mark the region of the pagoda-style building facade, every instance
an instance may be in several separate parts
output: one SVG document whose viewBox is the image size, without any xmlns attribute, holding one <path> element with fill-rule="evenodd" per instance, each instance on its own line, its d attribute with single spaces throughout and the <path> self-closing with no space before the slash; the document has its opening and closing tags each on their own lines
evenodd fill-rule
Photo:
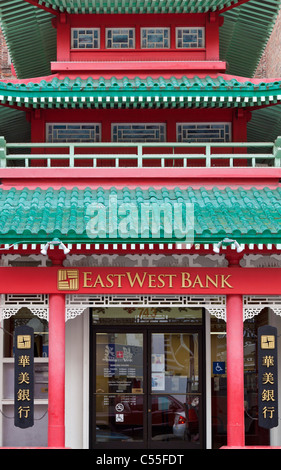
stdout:
<svg viewBox="0 0 281 470">
<path fill-rule="evenodd" d="M 0 357 L 1 391 L 0 446 L 102 449 L 211 449 L 241 447 L 279 447 L 281 442 L 278 408 L 281 380 L 273 360 L 281 330 L 280 309 L 281 281 L 281 145 L 278 114 L 281 103 L 281 79 L 252 79 L 281 7 L 281 1 L 271 0 L 101 1 L 93 0 L 0 0 L 0 24 L 10 52 L 14 78 L 0 81 L 0 234 L 1 318 Z M 16 372 L 15 356 L 29 344 L 24 334 L 16 340 L 15 331 L 25 324 L 33 329 L 34 378 Z M 260 357 L 272 359 L 264 373 Z M 274 327 L 261 337 L 259 327 Z"/>
</svg>

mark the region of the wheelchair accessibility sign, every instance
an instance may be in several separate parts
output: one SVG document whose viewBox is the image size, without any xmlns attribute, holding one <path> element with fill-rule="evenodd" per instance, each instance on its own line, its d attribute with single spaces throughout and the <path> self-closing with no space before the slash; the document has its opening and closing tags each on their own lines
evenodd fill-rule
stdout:
<svg viewBox="0 0 281 470">
<path fill-rule="evenodd" d="M 218 362 L 213 362 L 213 374 L 225 374 L 225 362 L 221 362 L 222 361 Z"/>
</svg>

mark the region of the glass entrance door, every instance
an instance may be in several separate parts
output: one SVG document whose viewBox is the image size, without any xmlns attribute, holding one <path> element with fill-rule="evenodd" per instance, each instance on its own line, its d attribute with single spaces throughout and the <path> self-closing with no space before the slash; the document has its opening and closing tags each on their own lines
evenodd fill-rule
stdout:
<svg viewBox="0 0 281 470">
<path fill-rule="evenodd" d="M 103 331 L 95 333 L 96 341 L 95 345 L 96 359 L 95 386 L 93 396 L 94 403 L 93 426 L 93 441 L 94 447 L 106 442 L 106 446 L 113 446 L 120 445 L 120 441 L 124 441 L 140 443 L 146 441 L 146 415 L 144 411 L 147 407 L 145 391 L 146 385 L 146 377 L 144 369 L 144 333 Z"/>
<path fill-rule="evenodd" d="M 151 327 L 114 329 L 103 327 L 96 327 L 93 336 L 93 387 L 91 395 L 92 407 L 91 446 L 95 448 L 118 448 L 123 441 L 127 447 L 140 448 L 199 448 L 203 446 L 202 403 L 201 331 L 173 328 L 155 328 Z"/>
</svg>

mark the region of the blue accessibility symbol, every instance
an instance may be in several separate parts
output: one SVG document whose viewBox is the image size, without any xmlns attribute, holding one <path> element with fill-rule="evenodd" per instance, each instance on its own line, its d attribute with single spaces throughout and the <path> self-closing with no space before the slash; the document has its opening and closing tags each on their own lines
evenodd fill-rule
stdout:
<svg viewBox="0 0 281 470">
<path fill-rule="evenodd" d="M 220 361 L 218 362 L 213 362 L 213 374 L 225 374 L 225 362 Z"/>
</svg>

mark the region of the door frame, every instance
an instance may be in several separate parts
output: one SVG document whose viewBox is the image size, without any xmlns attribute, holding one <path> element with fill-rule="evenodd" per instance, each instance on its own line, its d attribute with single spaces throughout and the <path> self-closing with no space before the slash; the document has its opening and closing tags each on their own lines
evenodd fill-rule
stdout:
<svg viewBox="0 0 281 470">
<path fill-rule="evenodd" d="M 199 388 L 199 392 L 201 396 L 200 413 L 200 419 L 199 424 L 202 431 L 200 436 L 201 442 L 200 446 L 186 445 L 186 441 L 153 441 L 149 439 L 149 434 L 148 430 L 151 425 L 151 413 L 147 413 L 148 415 L 144 422 L 145 427 L 144 432 L 144 440 L 141 442 L 126 442 L 126 448 L 137 449 L 171 449 L 180 448 L 189 450 L 193 448 L 202 449 L 206 449 L 206 390 L 205 337 L 205 313 L 203 308 L 202 325 L 191 326 L 183 323 L 175 325 L 168 323 L 161 323 L 161 325 L 145 324 L 138 325 L 134 324 L 102 325 L 92 325 L 91 318 L 91 314 L 89 315 L 90 321 L 90 375 L 89 388 L 90 392 L 89 401 L 89 449 L 120 449 L 120 442 L 108 442 L 93 444 L 93 440 L 95 435 L 94 431 L 95 399 L 95 380 L 96 354 L 94 337 L 96 333 L 102 332 L 143 333 L 143 345 L 144 395 L 144 409 L 147 410 L 149 405 L 150 388 L 151 380 L 151 362 L 145 358 L 151 357 L 151 343 L 149 339 L 152 333 L 163 332 L 166 330 L 170 332 L 191 333 L 198 333 L 199 347 L 199 371 L 200 377 Z"/>
</svg>

